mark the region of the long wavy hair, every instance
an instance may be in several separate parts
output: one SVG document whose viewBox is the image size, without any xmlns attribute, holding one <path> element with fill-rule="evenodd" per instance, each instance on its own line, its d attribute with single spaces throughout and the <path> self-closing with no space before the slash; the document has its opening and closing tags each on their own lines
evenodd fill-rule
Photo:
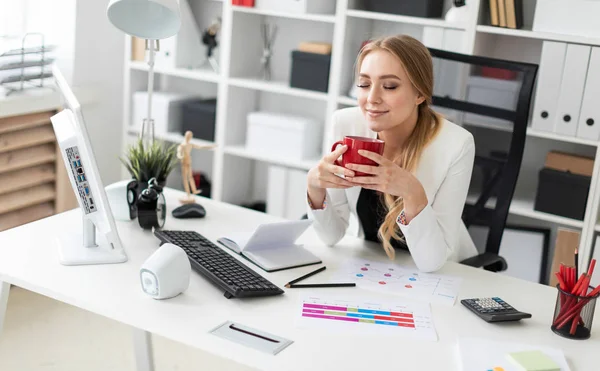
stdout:
<svg viewBox="0 0 600 371">
<path fill-rule="evenodd" d="M 368 42 L 360 51 L 357 58 L 356 69 L 358 73 L 365 56 L 374 51 L 382 50 L 386 51 L 397 57 L 405 70 L 412 85 L 419 94 L 426 99 L 418 107 L 418 117 L 417 122 L 404 147 L 402 153 L 392 160 L 399 166 L 413 173 L 416 169 L 423 150 L 439 131 L 443 120 L 441 116 L 431 109 L 433 90 L 433 65 L 431 55 L 426 47 L 419 41 L 407 35 L 399 35 L 395 36 L 385 37 Z M 387 210 L 385 220 L 380 227 L 378 233 L 386 253 L 390 259 L 394 259 L 395 252 L 390 239 L 400 240 L 404 239 L 396 223 L 396 219 L 404 207 L 403 199 L 389 194 L 383 194 L 383 202 Z"/>
</svg>

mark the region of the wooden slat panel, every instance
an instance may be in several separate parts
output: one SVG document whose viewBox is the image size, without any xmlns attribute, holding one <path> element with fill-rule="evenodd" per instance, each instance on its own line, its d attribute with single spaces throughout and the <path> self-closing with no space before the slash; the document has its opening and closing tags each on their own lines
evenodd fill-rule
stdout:
<svg viewBox="0 0 600 371">
<path fill-rule="evenodd" d="M 54 111 L 50 111 L 48 112 L 43 112 L 26 115 L 16 116 L 9 117 L 0 119 L 0 134 L 17 131 L 38 126 L 51 124 L 50 118 L 54 113 Z"/>
<path fill-rule="evenodd" d="M 11 212 L 16 210 L 35 205 L 49 201 L 54 200 L 55 196 L 55 190 L 54 185 L 45 184 L 18 191 L 0 195 L 0 214 Z"/>
<path fill-rule="evenodd" d="M 57 156 L 54 144 L 47 144 L 0 154 L 0 174 L 36 165 L 53 162 L 57 159 Z"/>
<path fill-rule="evenodd" d="M 54 208 L 52 202 L 45 203 L 26 208 L 0 215 L 0 231 L 6 230 L 12 228 L 28 223 L 53 215 L 54 215 Z"/>
<path fill-rule="evenodd" d="M 8 152 L 13 150 L 31 147 L 36 145 L 55 141 L 55 137 L 53 129 L 51 126 L 46 125 L 46 126 L 39 127 L 7 133 L 0 136 L 0 153 Z"/>
<path fill-rule="evenodd" d="M 4 174 L 0 174 L 0 195 L 22 189 L 29 188 L 36 185 L 52 182 L 56 179 L 55 166 L 52 164 L 47 164 L 10 172 Z"/>
</svg>

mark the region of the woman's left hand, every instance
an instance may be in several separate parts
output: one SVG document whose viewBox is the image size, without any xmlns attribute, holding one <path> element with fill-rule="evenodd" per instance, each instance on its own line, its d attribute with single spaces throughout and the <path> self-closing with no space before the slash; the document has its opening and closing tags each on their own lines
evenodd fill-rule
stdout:
<svg viewBox="0 0 600 371">
<path fill-rule="evenodd" d="M 345 179 L 359 186 L 395 196 L 404 198 L 404 208 L 407 219 L 409 221 L 418 214 L 427 204 L 427 197 L 424 189 L 420 182 L 413 174 L 399 166 L 393 162 L 374 152 L 363 150 L 359 150 L 359 154 L 364 157 L 376 162 L 379 166 L 375 166 L 356 164 L 348 164 L 345 168 L 372 175 L 370 176 L 360 176 L 350 177 L 346 176 Z"/>
</svg>

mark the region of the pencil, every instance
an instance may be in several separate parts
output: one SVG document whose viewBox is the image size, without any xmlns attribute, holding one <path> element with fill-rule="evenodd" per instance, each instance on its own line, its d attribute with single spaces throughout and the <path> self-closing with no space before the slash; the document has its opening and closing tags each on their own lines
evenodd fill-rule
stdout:
<svg viewBox="0 0 600 371">
<path fill-rule="evenodd" d="M 574 263 L 575 275 L 576 277 L 579 276 L 578 263 L 578 248 L 575 249 L 574 258 Z"/>
<path fill-rule="evenodd" d="M 324 266 L 314 271 L 304 275 L 298 278 L 291 281 L 286 284 L 286 287 L 288 287 L 288 285 L 291 285 L 307 278 L 322 271 L 326 269 L 326 267 Z"/>
<path fill-rule="evenodd" d="M 295 284 L 289 284 L 285 285 L 285 287 L 290 288 L 312 288 L 333 287 L 354 287 L 357 285 L 354 283 L 330 283 L 328 284 L 299 284 L 293 285 Z"/>
</svg>

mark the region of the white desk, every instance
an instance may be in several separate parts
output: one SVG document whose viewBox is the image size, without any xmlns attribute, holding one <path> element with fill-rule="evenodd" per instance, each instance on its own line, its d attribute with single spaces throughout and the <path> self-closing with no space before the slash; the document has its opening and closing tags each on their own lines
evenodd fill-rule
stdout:
<svg viewBox="0 0 600 371">
<path fill-rule="evenodd" d="M 306 289 L 286 289 L 285 294 L 276 297 L 248 299 L 225 299 L 222 291 L 194 272 L 188 290 L 183 294 L 170 300 L 156 301 L 146 296 L 139 287 L 138 268 L 158 247 L 158 241 L 150 232 L 141 230 L 136 221 L 118 224 L 120 234 L 129 256 L 128 263 L 115 265 L 68 267 L 59 264 L 53 238 L 57 231 L 63 231 L 80 222 L 79 210 L 74 210 L 0 233 L 0 280 L 132 326 L 143 331 L 138 333 L 138 368 L 147 370 L 152 368 L 151 361 L 145 360 L 148 334 L 153 333 L 259 369 L 274 370 L 374 370 L 394 369 L 411 370 L 456 370 L 456 341 L 459 336 L 473 336 L 556 347 L 564 351 L 574 371 L 595 370 L 599 368 L 595 355 L 600 348 L 600 313 L 598 309 L 591 339 L 584 341 L 567 340 L 554 334 L 550 329 L 556 294 L 556 289 L 452 263 L 446 264 L 441 273 L 464 277 L 459 298 L 499 296 L 518 309 L 532 313 L 533 317 L 518 323 L 490 324 L 481 320 L 457 302 L 454 306 L 432 305 L 432 312 L 439 339 L 436 343 L 402 338 L 390 340 L 369 336 L 355 338 L 334 333 L 316 332 L 297 328 L 294 322 L 299 310 L 298 296 L 304 294 Z M 208 212 L 205 219 L 178 220 L 171 217 L 170 210 L 165 229 L 195 230 L 213 240 L 234 230 L 251 230 L 260 223 L 277 220 L 268 215 L 206 199 L 199 199 Z M 273 356 L 224 340 L 207 332 L 228 319 L 293 340 L 293 344 L 277 355 Z M 314 277 L 315 281 L 323 280 L 334 271 L 339 262 L 351 256 L 359 256 L 386 261 L 382 248 L 348 236 L 334 248 L 323 246 L 310 231 L 303 238 L 307 246 L 322 258 L 328 269 Z M 317 268 L 311 266 L 268 274 L 259 272 L 281 288 L 288 281 Z M 357 295 L 362 292 L 357 288 L 331 289 L 321 289 L 325 294 L 342 293 Z M 178 205 L 177 198 L 181 193 L 166 189 L 167 203 L 171 210 Z M 397 263 L 412 266 L 410 256 L 398 253 Z M 0 291 L 0 319 L 3 313 L 2 305 L 6 300 L 8 285 L 4 284 L 4 294 Z"/>
</svg>

